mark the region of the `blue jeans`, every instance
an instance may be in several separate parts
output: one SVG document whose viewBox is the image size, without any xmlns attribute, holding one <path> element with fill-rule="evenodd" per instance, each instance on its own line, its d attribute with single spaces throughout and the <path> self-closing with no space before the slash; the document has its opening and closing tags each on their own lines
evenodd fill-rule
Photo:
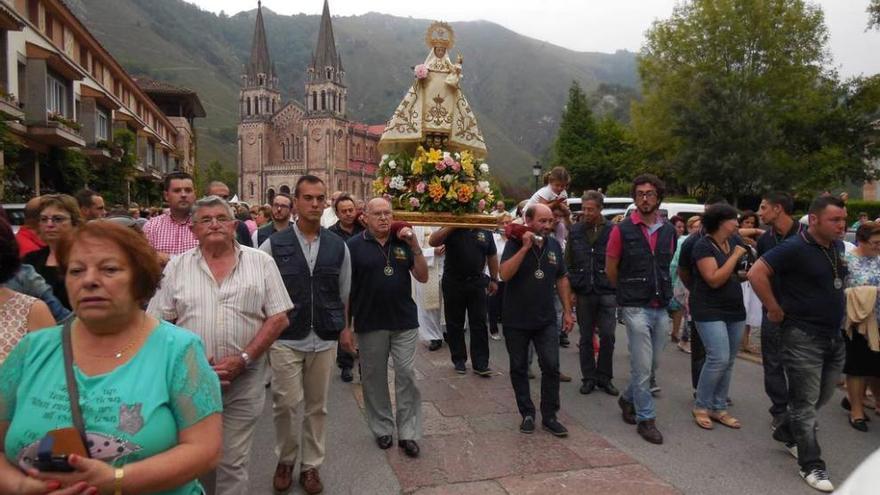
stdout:
<svg viewBox="0 0 880 495">
<path fill-rule="evenodd" d="M 788 417 L 777 429 L 773 436 L 776 440 L 786 442 L 796 442 L 798 449 L 798 462 L 802 470 L 809 471 L 815 468 L 825 468 L 817 438 L 815 426 L 817 409 L 827 403 L 834 393 L 837 381 L 843 368 L 845 359 L 845 345 L 843 337 L 839 334 L 832 336 L 821 336 L 806 332 L 794 326 L 781 327 L 782 361 L 788 380 Z"/>
<path fill-rule="evenodd" d="M 505 341 L 509 356 L 510 369 L 510 376 L 519 412 L 523 417 L 530 416 L 535 417 L 535 407 L 531 398 L 528 374 L 529 362 L 529 347 L 532 343 L 536 351 L 541 372 L 541 392 L 540 407 L 543 421 L 548 421 L 555 418 L 560 405 L 559 388 L 559 354 L 558 333 L 554 323 L 540 328 L 529 329 L 513 328 L 509 326 L 503 326 Z"/>
<path fill-rule="evenodd" d="M 714 411 L 722 411 L 727 409 L 727 400 L 733 368 L 744 331 L 745 320 L 733 322 L 715 321 L 695 321 L 696 326 L 706 350 L 706 359 L 701 371 L 697 388 L 695 406 L 701 409 L 708 409 Z"/>
<path fill-rule="evenodd" d="M 664 347 L 671 322 L 665 308 L 631 307 L 622 307 L 621 314 L 626 327 L 630 357 L 631 380 L 622 395 L 623 399 L 634 404 L 636 412 L 636 418 L 639 422 L 656 418 L 654 401 L 649 386 L 652 369 L 656 369 L 660 353 Z"/>
</svg>

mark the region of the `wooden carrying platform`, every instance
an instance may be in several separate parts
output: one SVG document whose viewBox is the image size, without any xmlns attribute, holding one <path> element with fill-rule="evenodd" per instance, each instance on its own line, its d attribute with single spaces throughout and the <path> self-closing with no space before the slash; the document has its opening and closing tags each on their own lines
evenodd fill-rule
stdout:
<svg viewBox="0 0 880 495">
<path fill-rule="evenodd" d="M 394 220 L 398 220 L 407 222 L 413 225 L 470 228 L 483 228 L 494 229 L 497 225 L 497 217 L 491 215 L 481 214 L 458 214 L 439 212 L 419 212 L 396 210 L 394 212 Z"/>
</svg>

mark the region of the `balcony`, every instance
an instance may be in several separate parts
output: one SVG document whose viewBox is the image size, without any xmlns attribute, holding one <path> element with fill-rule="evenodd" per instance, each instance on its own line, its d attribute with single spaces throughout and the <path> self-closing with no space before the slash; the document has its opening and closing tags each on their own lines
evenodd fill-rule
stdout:
<svg viewBox="0 0 880 495">
<path fill-rule="evenodd" d="M 99 142 L 97 145 L 84 148 L 80 151 L 94 164 L 99 165 L 104 165 L 114 163 L 119 160 L 119 156 L 112 150 L 105 146 L 101 146 L 102 142 Z"/>
<path fill-rule="evenodd" d="M 0 114 L 6 119 L 17 121 L 23 120 L 25 116 L 25 111 L 21 108 L 19 103 L 13 95 L 9 94 L 5 94 L 0 91 Z"/>
<path fill-rule="evenodd" d="M 84 147 L 86 143 L 80 133 L 77 123 L 60 116 L 51 115 L 45 123 L 35 123 L 28 125 L 27 135 L 32 140 L 48 146 L 67 148 L 65 147 Z"/>
<path fill-rule="evenodd" d="M 146 166 L 146 167 L 139 163 L 138 169 L 137 178 L 150 181 L 157 182 L 161 181 L 163 176 L 159 170 L 154 166 Z"/>
</svg>

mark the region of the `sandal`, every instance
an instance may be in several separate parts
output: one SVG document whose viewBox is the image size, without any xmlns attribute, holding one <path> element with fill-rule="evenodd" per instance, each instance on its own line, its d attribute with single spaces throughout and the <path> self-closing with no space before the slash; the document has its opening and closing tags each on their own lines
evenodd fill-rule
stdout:
<svg viewBox="0 0 880 495">
<path fill-rule="evenodd" d="M 709 413 L 709 417 L 713 420 L 729 428 L 736 429 L 740 429 L 741 425 L 740 421 L 731 415 L 726 411 L 719 411 L 715 412 Z"/>
<path fill-rule="evenodd" d="M 708 410 L 704 409 L 693 409 L 692 414 L 696 424 L 703 429 L 710 430 L 714 428 L 714 426 L 710 417 Z"/>
</svg>

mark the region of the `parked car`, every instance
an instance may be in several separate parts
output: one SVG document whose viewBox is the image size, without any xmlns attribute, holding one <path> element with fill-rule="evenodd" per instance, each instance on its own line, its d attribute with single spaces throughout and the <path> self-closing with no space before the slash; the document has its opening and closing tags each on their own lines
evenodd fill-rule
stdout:
<svg viewBox="0 0 880 495">
<path fill-rule="evenodd" d="M 678 215 L 679 216 L 686 220 L 691 216 L 704 213 L 705 209 L 704 205 L 700 204 L 686 203 L 672 203 L 662 202 L 659 206 L 660 215 L 665 219 Z M 631 204 L 626 208 L 625 216 L 628 218 L 635 209 L 635 205 Z"/>
<path fill-rule="evenodd" d="M 12 226 L 13 232 L 17 233 L 19 229 L 24 223 L 24 216 L 25 204 L 19 203 L 14 203 L 10 204 L 1 204 Z"/>
</svg>

